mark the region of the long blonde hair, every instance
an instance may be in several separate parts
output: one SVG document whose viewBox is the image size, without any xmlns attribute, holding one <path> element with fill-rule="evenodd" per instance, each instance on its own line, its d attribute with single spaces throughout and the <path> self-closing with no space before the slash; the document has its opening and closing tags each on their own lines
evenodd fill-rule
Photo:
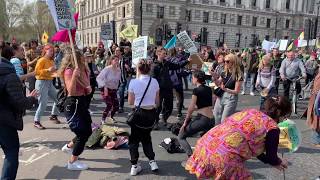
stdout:
<svg viewBox="0 0 320 180">
<path fill-rule="evenodd" d="M 271 65 L 272 66 L 270 61 L 271 59 L 272 58 L 268 55 L 264 55 L 259 63 L 259 65 L 258 69 L 260 70 L 264 68 L 265 67 L 264 62 L 263 64 L 264 59 L 269 58 L 269 66 L 271 69 Z"/>
<path fill-rule="evenodd" d="M 65 49 L 63 58 L 59 69 L 58 72 L 59 77 L 64 78 L 64 72 L 67 68 L 71 68 L 74 69 L 75 67 L 75 63 L 72 51 L 70 47 L 69 47 Z M 80 50 L 76 50 L 75 55 L 76 53 L 76 57 L 80 71 L 89 71 L 89 69 L 86 63 L 82 57 L 84 57 L 83 56 Z"/>
<path fill-rule="evenodd" d="M 232 54 L 229 54 L 225 56 L 225 59 L 229 59 L 229 60 L 232 64 L 231 69 L 228 69 L 226 65 L 224 68 L 224 70 L 226 74 L 232 73 L 231 74 L 232 78 L 237 81 L 238 80 L 242 77 L 242 73 L 240 64 L 241 64 L 240 60 L 236 55 Z"/>
</svg>

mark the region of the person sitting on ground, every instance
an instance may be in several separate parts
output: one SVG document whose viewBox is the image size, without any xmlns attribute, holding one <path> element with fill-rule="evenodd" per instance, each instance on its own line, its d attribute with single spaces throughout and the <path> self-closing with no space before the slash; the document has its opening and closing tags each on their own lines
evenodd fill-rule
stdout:
<svg viewBox="0 0 320 180">
<path fill-rule="evenodd" d="M 210 130 L 214 126 L 215 122 L 213 118 L 212 105 L 212 92 L 211 88 L 205 85 L 205 81 L 206 77 L 205 73 L 201 71 L 195 71 L 192 77 L 192 81 L 197 87 L 193 90 L 192 99 L 188 109 L 187 115 L 183 124 L 180 130 L 178 137 L 179 142 L 184 150 L 185 150 L 189 158 L 192 154 L 192 150 L 191 147 L 187 141 L 186 138 L 191 136 L 199 132 L 206 132 Z M 192 114 L 197 107 L 198 115 L 191 121 Z"/>
</svg>

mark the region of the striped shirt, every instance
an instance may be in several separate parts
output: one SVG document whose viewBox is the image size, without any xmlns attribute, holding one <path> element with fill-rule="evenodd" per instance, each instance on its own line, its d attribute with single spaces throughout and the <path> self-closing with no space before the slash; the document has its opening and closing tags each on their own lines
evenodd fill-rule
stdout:
<svg viewBox="0 0 320 180">
<path fill-rule="evenodd" d="M 275 82 L 276 78 L 276 69 L 272 67 L 265 67 L 263 68 L 258 70 L 257 82 L 255 83 L 261 86 L 263 88 L 272 89 L 270 88 L 274 87 Z M 273 69 L 270 69 L 271 68 Z"/>
</svg>

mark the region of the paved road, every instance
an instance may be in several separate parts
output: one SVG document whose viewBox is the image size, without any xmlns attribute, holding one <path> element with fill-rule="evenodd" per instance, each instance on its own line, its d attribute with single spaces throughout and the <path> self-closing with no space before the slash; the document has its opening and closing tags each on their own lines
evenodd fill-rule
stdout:
<svg viewBox="0 0 320 180">
<path fill-rule="evenodd" d="M 155 180 L 164 180 L 195 179 L 195 177 L 189 174 L 181 167 L 180 162 L 186 159 L 186 154 L 169 154 L 158 146 L 162 139 L 175 136 L 164 129 L 152 132 L 153 144 L 158 164 L 160 169 L 158 173 L 154 174 L 150 171 L 147 159 L 142 152 L 140 147 L 140 159 L 143 169 L 141 175 L 134 177 L 129 176 L 130 166 L 128 150 L 107 150 L 103 149 L 87 150 L 82 154 L 82 160 L 90 166 L 89 170 L 80 172 L 68 171 L 65 166 L 69 156 L 61 152 L 60 148 L 72 138 L 73 134 L 67 129 L 65 124 L 55 125 L 48 121 L 48 115 L 44 118 L 43 123 L 47 130 L 40 131 L 32 127 L 32 120 L 34 112 L 27 112 L 24 131 L 20 133 L 21 148 L 20 163 L 18 174 L 18 179 L 88 179 L 93 180 L 97 179 L 116 180 L 128 179 Z M 303 139 L 303 143 L 300 149 L 293 154 L 285 153 L 285 157 L 289 159 L 290 165 L 288 169 L 285 173 L 287 179 L 291 180 L 304 179 L 315 179 L 315 177 L 320 175 L 320 149 L 315 149 L 309 142 L 309 136 L 310 132 L 305 125 L 305 119 L 298 119 L 296 115 L 295 120 L 302 131 Z M 256 179 L 283 179 L 283 173 L 266 165 L 256 160 L 251 160 L 246 164 Z M 245 96 L 240 96 L 238 110 L 246 108 L 257 108 L 259 103 L 259 97 Z M 99 122 L 101 117 L 101 112 L 104 106 L 97 94 L 96 99 L 92 104 L 92 109 L 95 113 L 92 118 L 95 122 Z M 116 119 L 122 123 L 115 124 L 120 127 L 129 128 L 124 122 L 126 114 L 120 114 Z M 306 105 L 306 101 L 300 101 L 298 105 L 300 114 Z M 190 100 L 191 91 L 187 91 L 185 106 Z M 188 139 L 193 146 L 198 137 Z M 176 121 L 176 117 L 172 116 L 170 122 Z M 50 112 L 50 108 L 47 108 L 46 115 Z M 174 110 L 173 115 L 177 114 Z M 0 166 L 3 165 L 1 160 Z"/>
</svg>

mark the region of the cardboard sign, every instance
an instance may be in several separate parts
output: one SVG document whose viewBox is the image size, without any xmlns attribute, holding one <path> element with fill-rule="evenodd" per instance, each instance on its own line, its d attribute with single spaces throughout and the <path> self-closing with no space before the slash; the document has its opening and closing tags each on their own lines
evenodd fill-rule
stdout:
<svg viewBox="0 0 320 180">
<path fill-rule="evenodd" d="M 113 38 L 113 27 L 112 23 L 105 23 L 101 25 L 101 40 L 112 40 Z"/>
<path fill-rule="evenodd" d="M 197 49 L 195 45 L 189 36 L 186 31 L 182 31 L 184 32 L 180 32 L 177 36 L 177 37 L 179 40 L 183 45 L 188 52 L 192 55 L 197 53 Z"/>
<path fill-rule="evenodd" d="M 190 54 L 191 61 L 189 63 L 189 67 L 187 68 L 191 69 L 195 69 L 200 70 L 202 67 L 203 62 L 199 55 L 197 54 L 192 54 L 191 56 Z"/>
<path fill-rule="evenodd" d="M 143 58 L 147 58 L 147 50 L 148 40 L 148 36 L 144 36 L 137 38 L 133 40 L 132 45 L 132 67 L 136 67 L 136 66 L 139 62 L 139 60 Z"/>
<path fill-rule="evenodd" d="M 56 27 L 58 31 L 63 30 L 68 30 L 75 29 L 76 27 L 75 19 L 74 18 L 72 13 L 71 12 L 71 5 L 69 1 L 67 0 L 47 0 L 48 7 L 54 20 Z"/>
<path fill-rule="evenodd" d="M 281 51 L 285 51 L 287 49 L 288 41 L 289 40 L 280 40 L 280 44 L 279 49 Z"/>
</svg>

